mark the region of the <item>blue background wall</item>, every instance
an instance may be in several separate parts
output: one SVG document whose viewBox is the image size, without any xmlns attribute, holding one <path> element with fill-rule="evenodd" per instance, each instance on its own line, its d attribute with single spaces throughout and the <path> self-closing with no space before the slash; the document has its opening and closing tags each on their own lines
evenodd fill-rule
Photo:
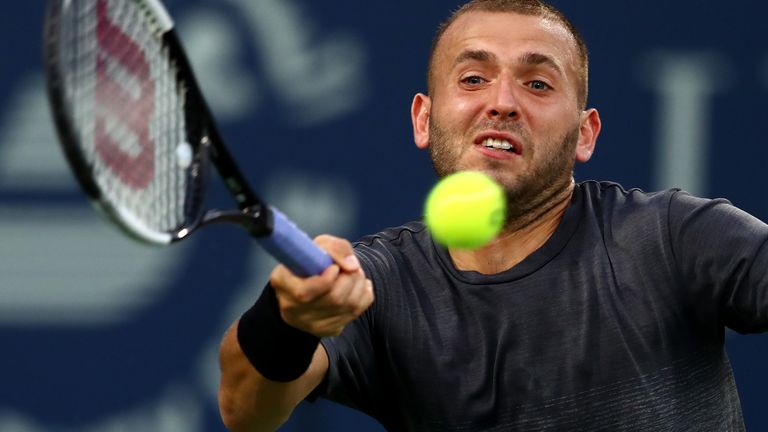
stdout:
<svg viewBox="0 0 768 432">
<path fill-rule="evenodd" d="M 232 227 L 212 227 L 173 249 L 150 249 L 135 245 L 98 219 L 77 189 L 57 148 L 46 104 L 40 60 L 42 1 L 9 3 L 0 19 L 0 300 L 0 431 L 221 431 L 215 399 L 218 376 L 216 353 L 222 331 L 256 298 L 273 264 L 244 234 Z M 423 198 L 434 179 L 426 154 L 417 151 L 411 141 L 409 106 L 413 93 L 423 90 L 424 67 L 433 29 L 458 2 L 445 0 L 366 2 L 354 0 L 168 0 L 169 7 L 228 142 L 259 191 L 312 233 L 329 232 L 351 238 L 419 217 Z M 632 2 L 603 1 L 556 2 L 584 33 L 592 52 L 590 105 L 601 110 L 604 127 L 594 160 L 577 168 L 577 179 L 609 179 L 646 190 L 678 185 L 705 196 L 724 196 L 759 217 L 768 219 L 765 195 L 768 123 L 768 35 L 764 23 L 768 4 L 749 0 L 730 8 L 692 0 Z M 768 382 L 768 339 L 764 336 L 728 335 L 728 348 L 737 377 L 747 424 L 751 430 L 768 430 L 764 390 Z M 351 411 L 323 402 L 301 406 L 284 431 L 379 430 L 375 423 Z M 219 190 L 213 200 L 227 203 Z"/>
</svg>

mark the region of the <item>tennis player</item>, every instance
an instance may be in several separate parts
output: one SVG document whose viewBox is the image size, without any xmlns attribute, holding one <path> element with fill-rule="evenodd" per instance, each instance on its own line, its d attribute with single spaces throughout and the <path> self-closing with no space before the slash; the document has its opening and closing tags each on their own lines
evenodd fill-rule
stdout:
<svg viewBox="0 0 768 432">
<path fill-rule="evenodd" d="M 501 183 L 508 194 L 509 219 L 500 238 L 473 252 L 436 246 L 420 220 L 366 237 L 355 243 L 324 235 L 315 240 L 337 263 L 319 276 L 301 279 L 278 265 L 261 297 L 226 334 L 221 350 L 220 408 L 225 423 L 232 431 L 273 430 L 285 421 L 301 400 L 325 397 L 364 411 L 391 431 L 484 431 L 539 430 L 736 431 L 744 429 L 739 399 L 724 347 L 725 327 L 746 333 L 765 330 L 768 324 L 768 226 L 723 200 L 701 199 L 675 189 L 650 194 L 608 182 L 573 182 L 573 164 L 590 160 L 602 124 L 597 110 L 586 107 L 588 62 L 586 45 L 569 21 L 555 8 L 537 0 L 473 0 L 452 15 L 437 33 L 429 63 L 428 94 L 416 94 L 411 109 L 416 146 L 429 151 L 439 177 L 463 169 L 483 170 Z"/>
</svg>

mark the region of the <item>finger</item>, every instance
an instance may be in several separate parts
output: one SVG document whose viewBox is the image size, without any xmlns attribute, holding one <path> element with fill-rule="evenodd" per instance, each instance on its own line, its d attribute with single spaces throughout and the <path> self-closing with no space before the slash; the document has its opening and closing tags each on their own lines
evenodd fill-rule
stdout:
<svg viewBox="0 0 768 432">
<path fill-rule="evenodd" d="M 330 315 L 344 316 L 347 320 L 351 320 L 355 318 L 370 305 L 371 301 L 367 281 L 361 269 L 353 274 L 342 274 L 331 292 L 317 300 L 322 304 L 322 310 L 328 311 Z"/>
<path fill-rule="evenodd" d="M 332 336 L 340 334 L 343 328 L 350 322 L 354 320 L 368 308 L 373 303 L 373 291 L 371 281 L 365 278 L 363 272 L 360 270 L 353 274 L 341 274 L 335 284 L 332 291 L 325 295 L 320 297 L 310 304 L 299 306 L 291 315 L 306 331 L 319 336 Z"/>
<path fill-rule="evenodd" d="M 306 304 L 307 308 L 307 312 L 311 314 L 313 318 L 323 318 L 337 314 L 344 313 L 345 305 L 347 303 L 355 284 L 354 279 L 349 273 L 341 272 L 338 276 L 329 290 L 316 297 Z"/>
<path fill-rule="evenodd" d="M 358 258 L 355 256 L 354 251 L 351 245 L 347 240 L 332 236 L 326 235 L 322 235 L 315 238 L 315 243 L 327 252 L 336 263 L 346 272 L 353 272 L 360 268 L 360 264 Z"/>
<path fill-rule="evenodd" d="M 338 336 L 348 324 L 356 319 L 368 309 L 374 301 L 372 281 L 364 278 L 360 283 L 353 291 L 352 296 L 359 296 L 355 301 L 348 304 L 345 312 L 334 315 L 325 317 L 319 317 L 315 322 L 319 331 L 329 336 Z"/>
<path fill-rule="evenodd" d="M 372 282 L 368 279 L 362 279 L 358 284 L 348 300 L 350 302 L 351 312 L 355 317 L 358 316 L 368 309 L 373 302 L 374 298 Z"/>
<path fill-rule="evenodd" d="M 346 313 L 354 308 L 353 306 L 359 294 L 357 294 L 365 280 L 365 276 L 361 268 L 352 273 L 341 273 L 332 290 L 323 298 L 327 303 L 328 307 L 336 310 L 340 313 Z"/>
<path fill-rule="evenodd" d="M 365 287 L 361 301 L 359 302 L 359 306 L 361 309 L 357 311 L 358 315 L 361 314 L 371 306 L 375 300 L 375 297 L 372 280 L 366 278 L 365 283 Z"/>
<path fill-rule="evenodd" d="M 310 303 L 328 293 L 332 288 L 340 273 L 340 269 L 338 265 L 332 265 L 325 269 L 320 275 L 306 278 L 299 277 L 295 275 L 283 265 L 279 265 L 275 267 L 270 278 L 270 283 L 278 294 L 278 298 L 282 298 L 292 304 L 305 304 Z"/>
<path fill-rule="evenodd" d="M 333 316 L 347 316 L 349 319 L 354 318 L 354 312 L 358 307 L 357 303 L 360 296 L 359 292 L 364 289 L 365 281 L 364 273 L 360 270 L 354 273 L 341 273 L 335 282 L 332 289 L 325 294 L 316 298 L 315 300 L 307 305 L 309 307 L 307 311 L 313 319 L 321 319 Z"/>
<path fill-rule="evenodd" d="M 311 327 L 310 332 L 319 337 L 324 337 L 337 336 L 341 334 L 346 324 L 345 320 L 338 316 L 330 316 L 313 321 Z"/>
</svg>

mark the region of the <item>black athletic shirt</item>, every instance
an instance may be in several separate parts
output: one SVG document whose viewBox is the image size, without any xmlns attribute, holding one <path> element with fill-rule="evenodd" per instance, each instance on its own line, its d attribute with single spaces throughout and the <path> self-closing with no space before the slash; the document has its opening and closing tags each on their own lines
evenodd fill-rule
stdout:
<svg viewBox="0 0 768 432">
<path fill-rule="evenodd" d="M 576 185 L 572 202 L 551 239 L 512 269 L 493 275 L 456 270 L 446 249 L 435 245 L 420 221 L 365 237 L 354 246 L 375 288 L 376 301 L 361 317 L 348 325 L 340 336 L 322 340 L 330 359 L 329 373 L 315 393 L 361 410 L 377 419 L 390 431 L 528 431 L 551 430 L 586 431 L 727 431 L 744 429 L 736 387 L 724 347 L 724 327 L 744 333 L 768 329 L 768 252 L 764 246 L 768 237 L 768 226 L 723 200 L 706 200 L 675 190 L 647 193 L 604 182 L 587 182 Z"/>
</svg>

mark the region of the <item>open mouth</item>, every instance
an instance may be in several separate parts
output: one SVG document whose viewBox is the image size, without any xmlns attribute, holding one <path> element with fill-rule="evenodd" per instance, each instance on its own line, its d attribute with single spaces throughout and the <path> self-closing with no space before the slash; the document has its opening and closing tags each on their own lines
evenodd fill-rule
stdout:
<svg viewBox="0 0 768 432">
<path fill-rule="evenodd" d="M 503 151 L 513 153 L 519 153 L 513 144 L 506 140 L 502 139 L 487 138 L 481 142 L 480 145 L 489 148 Z"/>
</svg>

